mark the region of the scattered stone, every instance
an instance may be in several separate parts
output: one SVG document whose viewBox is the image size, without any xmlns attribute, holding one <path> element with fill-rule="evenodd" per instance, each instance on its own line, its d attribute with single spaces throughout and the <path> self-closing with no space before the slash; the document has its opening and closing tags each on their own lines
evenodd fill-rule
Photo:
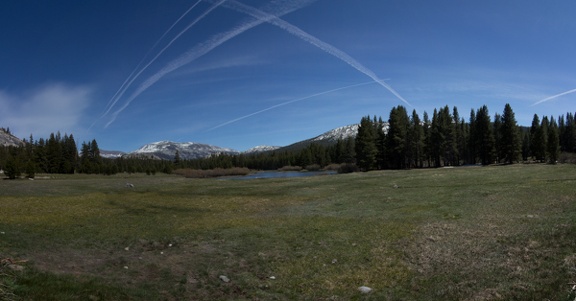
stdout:
<svg viewBox="0 0 576 301">
<path fill-rule="evenodd" d="M 274 276 L 270 276 L 269 279 L 274 280 L 277 278 Z"/>
<path fill-rule="evenodd" d="M 1 233 L 0 231 L 0 234 L 4 235 L 6 233 L 2 231 Z"/>
<path fill-rule="evenodd" d="M 230 280 L 227 276 L 223 275 L 220 275 L 219 278 L 220 280 L 226 283 L 230 282 Z"/>
<path fill-rule="evenodd" d="M 14 271 L 15 271 L 19 272 L 24 271 L 25 267 L 20 265 L 14 264 L 8 264 L 7 267 L 8 268 Z"/>
<path fill-rule="evenodd" d="M 333 264 L 337 263 L 337 259 L 333 259 L 332 261 L 332 265 Z"/>
<path fill-rule="evenodd" d="M 393 186 L 394 188 L 398 188 L 400 187 L 396 184 L 394 184 Z"/>
<path fill-rule="evenodd" d="M 358 289 L 360 292 L 366 294 L 371 292 L 372 290 L 372 288 L 365 286 L 360 286 Z"/>
<path fill-rule="evenodd" d="M 126 250 L 124 251 L 129 251 L 130 248 L 128 247 L 123 248 Z"/>
<path fill-rule="evenodd" d="M 162 251 L 159 253 L 162 255 L 165 253 Z"/>
<path fill-rule="evenodd" d="M 172 247 L 173 246 L 171 242 L 169 245 L 168 243 L 168 247 Z"/>
<path fill-rule="evenodd" d="M 126 186 L 127 187 L 134 188 L 134 185 L 130 183 L 126 183 L 125 187 Z"/>
<path fill-rule="evenodd" d="M 124 266 L 124 269 L 128 269 L 128 266 Z"/>
</svg>

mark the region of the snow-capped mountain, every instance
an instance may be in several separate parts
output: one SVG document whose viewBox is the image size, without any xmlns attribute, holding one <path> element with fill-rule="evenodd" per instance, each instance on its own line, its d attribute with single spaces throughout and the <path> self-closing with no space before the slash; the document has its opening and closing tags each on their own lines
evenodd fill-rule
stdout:
<svg viewBox="0 0 576 301">
<path fill-rule="evenodd" d="M 358 131 L 359 124 L 352 124 L 354 125 L 349 125 L 341 127 L 331 130 L 311 139 L 311 141 L 325 141 L 336 142 L 340 139 L 344 140 L 351 137 L 355 137 Z"/>
<path fill-rule="evenodd" d="M 136 156 L 143 156 L 167 160 L 172 160 L 175 158 L 177 150 L 181 159 L 196 159 L 209 157 L 213 155 L 224 154 L 240 154 L 236 150 L 205 144 L 190 142 L 178 143 L 180 142 L 163 141 L 148 144 L 143 146 L 137 150 L 130 153 L 129 155 Z"/>
<path fill-rule="evenodd" d="M 276 146 L 272 146 L 260 145 L 262 146 L 257 146 L 247 150 L 242 153 L 247 154 L 251 154 L 264 152 L 271 151 L 281 148 L 282 147 Z"/>
</svg>

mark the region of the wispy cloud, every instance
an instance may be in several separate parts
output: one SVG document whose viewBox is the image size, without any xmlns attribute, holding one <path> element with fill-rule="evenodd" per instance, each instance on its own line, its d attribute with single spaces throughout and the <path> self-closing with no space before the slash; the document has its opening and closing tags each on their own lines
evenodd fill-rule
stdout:
<svg viewBox="0 0 576 301">
<path fill-rule="evenodd" d="M 91 98 L 92 89 L 85 86 L 70 86 L 61 83 L 46 85 L 36 89 L 29 93 L 20 95 L 14 95 L 4 91 L 0 91 L 0 119 L 5 125 L 10 127 L 12 132 L 20 138 L 24 138 L 31 134 L 37 137 L 46 137 L 51 133 L 59 131 L 69 133 L 76 132 L 82 121 L 83 112 L 89 105 Z"/>
</svg>

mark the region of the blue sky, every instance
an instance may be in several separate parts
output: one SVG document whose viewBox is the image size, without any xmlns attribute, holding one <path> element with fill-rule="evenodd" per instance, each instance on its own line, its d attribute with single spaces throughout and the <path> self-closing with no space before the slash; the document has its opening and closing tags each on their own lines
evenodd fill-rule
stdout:
<svg viewBox="0 0 576 301">
<path fill-rule="evenodd" d="M 242 151 L 257 145 L 286 145 L 315 136 L 333 128 L 359 122 L 363 115 L 377 115 L 387 119 L 392 106 L 403 105 L 422 114 L 444 106 L 457 106 L 462 117 L 468 118 L 470 111 L 486 104 L 492 116 L 510 102 L 520 125 L 530 125 L 533 114 L 555 116 L 576 111 L 576 41 L 576 2 L 571 0 L 533 1 L 315 0 L 203 0 L 124 0 L 66 0 L 44 1 L 1 1 L 0 10 L 0 126 L 7 127 L 18 137 L 46 138 L 52 132 L 73 133 L 78 143 L 96 139 L 101 149 L 131 151 L 147 143 L 163 140 L 205 143 Z"/>
</svg>

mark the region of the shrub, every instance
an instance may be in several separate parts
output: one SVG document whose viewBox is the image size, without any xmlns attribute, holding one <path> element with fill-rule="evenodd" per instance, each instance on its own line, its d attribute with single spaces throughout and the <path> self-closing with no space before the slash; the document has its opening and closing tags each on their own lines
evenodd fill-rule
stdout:
<svg viewBox="0 0 576 301">
<path fill-rule="evenodd" d="M 345 163 L 347 164 L 342 164 L 338 170 L 338 173 L 351 173 L 360 171 L 359 167 L 355 164 L 349 163 Z"/>
<path fill-rule="evenodd" d="M 317 164 L 310 164 L 312 165 L 308 165 L 304 168 L 308 171 L 319 171 L 321 168 L 321 166 Z"/>
</svg>

